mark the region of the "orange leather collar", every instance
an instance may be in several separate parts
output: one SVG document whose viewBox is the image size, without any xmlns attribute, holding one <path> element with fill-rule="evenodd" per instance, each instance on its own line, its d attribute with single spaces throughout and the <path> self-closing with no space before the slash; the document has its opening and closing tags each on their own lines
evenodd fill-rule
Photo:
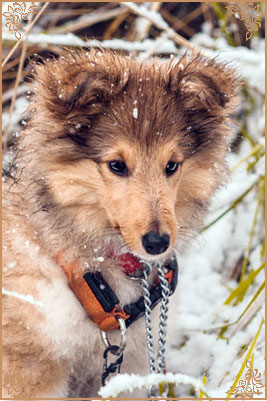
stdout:
<svg viewBox="0 0 267 401">
<path fill-rule="evenodd" d="M 98 325 L 99 328 L 104 331 L 110 331 L 114 330 L 119 329 L 119 325 L 118 318 L 121 317 L 125 320 L 129 317 L 123 310 L 120 310 L 116 305 L 111 312 L 106 312 L 96 297 L 84 278 L 83 273 L 80 267 L 78 260 L 75 260 L 69 263 L 65 261 L 64 253 L 61 251 L 56 254 L 56 260 L 67 276 L 69 285 L 72 290 L 81 303 L 88 315 L 91 320 Z"/>
<path fill-rule="evenodd" d="M 63 251 L 59 251 L 56 256 L 56 260 L 67 276 L 69 285 L 72 290 L 86 311 L 90 319 L 97 324 L 100 329 L 104 331 L 110 331 L 119 329 L 120 325 L 118 319 L 122 318 L 125 322 L 127 328 L 135 321 L 145 314 L 145 305 L 143 297 L 139 298 L 136 302 L 126 305 L 122 308 L 118 307 L 119 300 L 99 272 L 93 273 L 88 272 L 84 273 L 81 268 L 78 260 L 67 262 Z M 166 272 L 164 276 L 168 280 L 170 288 L 170 295 L 172 295 L 176 288 L 178 275 L 178 265 L 175 256 L 165 264 Z M 162 297 L 162 291 L 159 279 L 157 276 L 150 291 L 151 310 L 155 307 Z"/>
</svg>

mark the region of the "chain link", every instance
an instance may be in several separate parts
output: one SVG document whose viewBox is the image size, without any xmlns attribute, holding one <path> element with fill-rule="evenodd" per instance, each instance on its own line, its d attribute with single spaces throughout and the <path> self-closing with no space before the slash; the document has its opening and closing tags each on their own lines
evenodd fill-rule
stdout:
<svg viewBox="0 0 267 401">
<path fill-rule="evenodd" d="M 146 264 L 146 268 L 143 269 L 143 277 L 141 280 L 144 300 L 145 310 L 145 317 L 146 335 L 148 352 L 150 368 L 151 373 L 156 373 L 157 369 L 154 353 L 153 340 L 152 332 L 151 309 L 151 303 L 149 287 L 148 281 L 147 279 L 152 269 L 149 265 L 149 272 Z"/>
<path fill-rule="evenodd" d="M 119 373 L 120 373 L 120 368 L 123 361 L 123 351 L 121 351 L 119 347 L 115 345 L 111 345 L 105 349 L 103 356 L 104 360 L 102 376 L 102 386 L 104 386 L 106 380 L 109 375 L 113 375 Z M 110 353 L 117 356 L 117 359 L 112 363 L 108 363 L 108 353 Z"/>
<path fill-rule="evenodd" d="M 160 312 L 159 336 L 158 345 L 159 343 L 158 354 L 158 373 L 162 373 L 162 372 L 165 367 L 165 354 L 166 348 L 165 350 L 167 330 L 166 329 L 167 325 L 168 313 L 168 308 L 170 292 L 169 283 L 167 279 L 165 278 L 164 273 L 162 266 L 157 265 L 158 276 L 159 276 L 161 287 L 162 296 Z"/>
<path fill-rule="evenodd" d="M 145 268 L 143 272 L 142 285 L 145 308 L 145 312 L 146 334 L 148 353 L 149 357 L 150 369 L 151 373 L 162 373 L 165 366 L 165 349 L 167 330 L 166 330 L 168 314 L 168 306 L 170 293 L 169 282 L 165 277 L 163 267 L 159 265 L 157 265 L 158 276 L 160 281 L 162 295 L 160 312 L 159 335 L 158 343 L 159 345 L 158 349 L 157 362 L 155 356 L 154 349 L 152 332 L 151 309 L 151 304 L 149 287 L 147 277 L 148 279 L 148 272 Z M 151 272 L 151 266 L 150 269 Z"/>
</svg>

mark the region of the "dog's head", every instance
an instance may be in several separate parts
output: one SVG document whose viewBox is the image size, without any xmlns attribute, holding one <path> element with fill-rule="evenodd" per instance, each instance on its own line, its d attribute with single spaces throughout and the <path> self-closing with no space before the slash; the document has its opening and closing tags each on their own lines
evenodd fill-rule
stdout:
<svg viewBox="0 0 267 401">
<path fill-rule="evenodd" d="M 87 238 L 103 238 L 105 234 L 118 236 L 131 251 L 146 259 L 165 257 L 175 246 L 184 245 L 193 232 L 199 228 L 202 215 L 214 191 L 223 180 L 226 173 L 224 158 L 232 133 L 228 119 L 236 105 L 237 82 L 234 72 L 226 66 L 204 58 L 200 55 L 184 56 L 178 63 L 154 61 L 144 63 L 103 50 L 91 50 L 56 60 L 36 67 L 36 74 L 34 112 L 29 123 L 29 128 L 39 145 L 33 154 L 39 161 L 50 198 L 63 214 L 71 216 L 76 231 L 85 232 Z"/>
</svg>

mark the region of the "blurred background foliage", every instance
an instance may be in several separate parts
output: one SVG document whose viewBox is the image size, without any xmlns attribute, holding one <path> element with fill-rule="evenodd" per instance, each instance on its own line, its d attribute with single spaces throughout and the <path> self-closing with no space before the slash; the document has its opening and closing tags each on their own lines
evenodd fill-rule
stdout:
<svg viewBox="0 0 267 401">
<path fill-rule="evenodd" d="M 31 33 L 42 33 L 49 36 L 54 35 L 64 35 L 71 33 L 84 40 L 94 38 L 101 41 L 118 38 L 131 42 L 140 42 L 148 38 L 156 41 L 162 31 L 154 24 L 149 21 L 145 24 L 140 23 L 142 18 L 128 8 L 116 2 L 51 2 L 31 30 Z M 144 3 L 135 3 L 141 5 L 151 11 L 158 12 L 176 33 L 188 41 L 196 34 L 201 31 L 203 23 L 210 24 L 210 37 L 225 37 L 230 47 L 243 46 L 250 48 L 251 40 L 246 41 L 246 27 L 244 21 L 239 19 L 236 14 L 231 13 L 226 7 L 236 3 L 218 2 L 209 3 L 187 2 L 158 2 Z M 30 60 L 38 61 L 40 56 L 46 59 L 60 55 L 66 51 L 56 44 L 46 43 L 44 38 L 41 43 L 33 43 L 29 41 L 23 54 L 20 45 L 3 68 L 3 105 L 5 111 L 9 104 L 12 89 L 14 89 L 20 62 L 22 62 L 22 70 L 19 76 L 20 83 L 30 76 Z M 265 37 L 264 2 L 258 2 L 259 10 L 262 16 L 259 30 L 253 32 L 253 36 Z M 4 60 L 17 41 L 11 39 L 12 35 L 10 31 L 9 40 L 4 36 L 2 51 Z M 31 20 L 22 20 L 20 31 L 24 32 Z M 19 97 L 26 88 L 22 87 L 19 91 Z M 8 3 L 3 2 L 3 11 Z M 45 3 L 32 3 L 41 6 Z M 160 56 L 169 57 L 166 53 Z M 1 20 L 5 24 L 5 16 Z"/>
</svg>

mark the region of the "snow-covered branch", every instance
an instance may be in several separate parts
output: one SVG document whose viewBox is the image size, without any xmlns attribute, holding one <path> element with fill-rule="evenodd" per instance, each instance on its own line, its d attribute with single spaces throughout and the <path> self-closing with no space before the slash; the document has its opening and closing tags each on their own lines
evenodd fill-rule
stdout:
<svg viewBox="0 0 267 401">
<path fill-rule="evenodd" d="M 101 46 L 104 48 L 109 48 L 115 50 L 123 50 L 131 52 L 141 52 L 148 51 L 155 43 L 155 41 L 150 39 L 146 39 L 142 42 L 131 42 L 124 40 L 120 39 L 102 40 L 104 41 L 89 40 L 85 41 L 81 39 L 77 36 L 70 32 L 66 34 L 55 34 L 51 35 L 43 34 L 30 34 L 27 38 L 27 42 L 35 44 L 41 44 L 44 48 L 48 45 L 68 46 L 79 47 L 96 47 Z M 176 48 L 172 40 L 166 40 L 157 47 L 157 53 L 164 54 L 170 54 L 176 52 Z M 2 40 L 10 40 L 14 41 L 14 37 L 13 33 L 3 32 Z M 22 41 L 24 40 L 22 37 Z"/>
<path fill-rule="evenodd" d="M 192 50 L 197 50 L 196 46 L 195 46 L 180 35 L 178 34 L 171 28 L 169 26 L 166 22 L 162 17 L 160 13 L 157 12 L 152 10 L 148 10 L 146 7 L 142 6 L 137 6 L 135 3 L 131 2 L 121 2 L 120 4 L 128 8 L 136 14 L 147 19 L 155 26 L 159 29 L 165 31 L 170 39 L 171 39 L 177 44 L 181 46 L 184 46 Z"/>
<path fill-rule="evenodd" d="M 198 391 L 200 390 L 202 385 L 201 381 L 189 376 L 181 374 L 175 374 L 171 373 L 163 374 L 153 374 L 155 373 L 145 376 L 122 374 L 112 377 L 106 385 L 100 389 L 99 394 L 104 398 L 115 397 L 119 397 L 120 393 L 125 392 L 131 392 L 137 389 L 147 389 L 151 386 L 157 386 L 161 383 L 186 384 L 190 384 Z"/>
</svg>

